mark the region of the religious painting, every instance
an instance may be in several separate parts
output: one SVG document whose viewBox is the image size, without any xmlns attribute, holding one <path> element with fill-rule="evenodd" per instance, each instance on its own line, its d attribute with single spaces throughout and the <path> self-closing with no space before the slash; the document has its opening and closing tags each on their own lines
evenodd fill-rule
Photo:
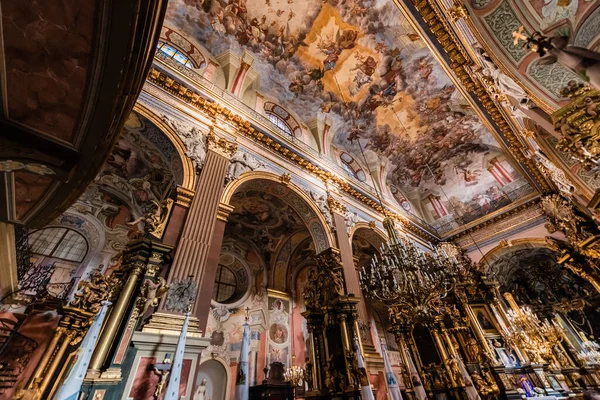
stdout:
<svg viewBox="0 0 600 400">
<path fill-rule="evenodd" d="M 494 323 L 494 319 L 489 312 L 485 305 L 479 305 L 475 306 L 471 306 L 471 308 L 479 325 L 484 332 L 488 334 L 498 335 L 499 333 Z"/>
<path fill-rule="evenodd" d="M 156 202 L 163 200 L 174 186 L 176 181 L 173 166 L 176 166 L 175 170 L 181 169 L 180 161 L 175 162 L 175 155 L 170 154 L 171 160 L 166 157 L 146 135 L 150 130 L 155 141 L 165 142 L 164 134 L 155 132 L 158 128 L 153 125 L 144 125 L 136 130 L 124 129 L 119 139 L 113 148 L 108 158 L 94 182 L 102 187 L 103 201 L 114 202 L 117 210 L 122 202 L 137 208 L 137 213 L 143 213 L 151 210 Z M 122 219 L 132 217 L 125 214 L 115 220 L 109 219 L 106 223 L 113 226 L 122 223 Z M 107 194 L 111 191 L 120 193 L 120 199 L 116 199 Z M 127 214 L 127 210 L 120 210 L 121 213 Z M 173 149 L 167 148 L 167 152 Z M 88 199 L 92 202 L 96 199 Z"/>
<path fill-rule="evenodd" d="M 290 349 L 290 301 L 288 295 L 284 293 L 268 290 L 268 316 L 269 320 L 268 325 L 268 364 L 276 361 L 288 365 Z"/>
<path fill-rule="evenodd" d="M 494 351 L 496 360 L 502 363 L 506 367 L 517 367 L 521 365 L 521 363 L 514 350 L 507 348 L 505 342 L 500 336 L 496 338 L 488 339 L 488 342 L 493 350 Z"/>
<path fill-rule="evenodd" d="M 309 347 L 309 337 L 306 319 L 301 315 L 306 309 L 303 294 L 305 288 L 308 280 L 308 272 L 311 267 L 305 267 L 300 270 L 296 276 L 295 289 L 296 296 L 292 319 L 293 348 L 297 360 L 304 361 L 308 355 L 306 351 Z M 304 257 L 304 261 L 308 258 Z"/>
<path fill-rule="evenodd" d="M 504 151 L 487 126 L 457 88 L 392 0 L 373 2 L 366 0 L 354 0 L 330 2 L 319 0 L 222 0 L 201 4 L 183 0 L 169 1 L 166 19 L 169 25 L 203 44 L 213 56 L 230 53 L 240 58 L 246 51 L 253 55 L 252 69 L 259 75 L 254 85 L 265 98 L 276 99 L 282 106 L 295 112 L 304 121 L 327 116 L 332 123 L 333 145 L 362 161 L 361 148 L 366 150 L 376 162 L 388 165 L 386 181 L 403 191 L 418 190 L 424 199 L 431 192 L 447 194 L 446 203 L 454 196 L 461 203 L 474 207 L 479 203 L 486 205 L 489 189 L 500 190 L 509 203 L 532 190 L 520 171 L 508 160 Z M 503 160 L 504 168 L 501 173 L 492 162 L 494 158 Z M 455 214 L 449 206 L 448 213 Z"/>
</svg>

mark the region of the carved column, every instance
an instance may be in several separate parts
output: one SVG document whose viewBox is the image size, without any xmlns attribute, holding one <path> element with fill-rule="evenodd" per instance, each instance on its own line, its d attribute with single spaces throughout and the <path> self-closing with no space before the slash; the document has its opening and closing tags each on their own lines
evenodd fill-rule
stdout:
<svg viewBox="0 0 600 400">
<path fill-rule="evenodd" d="M 68 348 L 78 344 L 84 336 L 91 321 L 96 314 L 79 308 L 71 307 L 65 307 L 59 312 L 63 315 L 56 330 L 52 339 L 25 388 L 18 391 L 15 395 L 15 399 L 19 399 L 38 400 L 50 398 L 50 393 L 46 393 L 51 387 L 53 381 L 55 385 L 60 379 L 60 376 L 56 376 L 57 372 L 61 370 L 59 367 L 63 361 Z"/>
<path fill-rule="evenodd" d="M 394 336 L 397 345 L 399 350 L 400 357 L 402 361 L 402 367 L 401 365 L 402 372 L 401 377 L 405 387 L 405 390 L 409 399 L 415 399 L 414 389 L 410 375 L 410 362 L 408 358 L 407 352 L 408 348 L 404 335 L 409 332 L 408 327 L 402 327 L 396 323 L 392 323 L 390 331 Z"/>
<path fill-rule="evenodd" d="M 131 315 L 136 306 L 135 297 L 139 295 L 144 280 L 144 276 L 154 278 L 167 260 L 172 248 L 148 239 L 139 239 L 129 243 L 123 257 L 123 267 L 126 280 L 118 296 L 116 303 L 111 309 L 99 338 L 86 375 L 86 381 L 94 380 L 100 378 L 105 382 L 110 381 L 121 381 L 121 362 L 136 321 L 129 328 Z M 138 314 L 134 317 L 137 321 Z M 115 353 L 110 351 L 116 349 Z M 107 358 L 109 354 L 113 356 Z"/>
<path fill-rule="evenodd" d="M 0 298 L 2 298 L 10 293 L 12 293 L 16 290 L 18 285 L 17 278 L 17 261 L 15 249 L 15 233 L 13 225 L 2 222 L 0 222 Z"/>
<path fill-rule="evenodd" d="M 196 304 L 200 305 L 196 313 L 198 320 L 198 324 L 201 329 L 205 330 L 208 321 L 209 307 L 212 298 L 218 265 L 225 231 L 225 227 L 229 214 L 233 211 L 233 207 L 226 204 L 220 203 L 218 207 L 217 218 L 213 232 L 212 239 L 206 265 L 197 299 Z"/>
<path fill-rule="evenodd" d="M 329 196 L 328 201 L 329 207 L 332 214 L 336 232 L 336 237 L 337 243 L 340 253 L 343 270 L 346 292 L 361 299 L 357 306 L 358 316 L 359 320 L 367 323 L 369 320 L 366 304 L 363 297 L 358 274 L 354 260 L 350 238 L 347 230 L 345 217 L 346 207 L 339 201 Z M 356 333 L 360 339 L 360 332 L 358 331 Z"/>
<path fill-rule="evenodd" d="M 208 308 L 209 304 L 201 303 L 204 298 L 204 293 L 197 295 L 199 288 L 205 288 L 204 284 L 209 285 L 203 281 L 211 279 L 207 271 L 210 258 L 211 247 L 215 246 L 214 239 L 215 229 L 219 204 L 224 188 L 224 180 L 230 163 L 230 159 L 237 149 L 237 145 L 210 132 L 207 137 L 208 150 L 204 166 L 198 178 L 195 192 L 175 254 L 168 280 L 170 289 L 165 300 L 161 306 L 162 313 L 183 314 L 189 301 L 195 301 L 191 313 L 199 320 L 203 314 L 203 307 Z M 170 324 L 162 324 L 163 329 L 179 329 L 179 326 L 167 326 Z M 172 322 L 179 319 L 171 317 Z M 154 315 L 153 320 L 160 316 Z M 182 320 L 174 325 L 180 325 Z M 190 331 L 195 330 L 190 325 Z M 163 315 L 163 319 L 170 316 Z"/>
</svg>

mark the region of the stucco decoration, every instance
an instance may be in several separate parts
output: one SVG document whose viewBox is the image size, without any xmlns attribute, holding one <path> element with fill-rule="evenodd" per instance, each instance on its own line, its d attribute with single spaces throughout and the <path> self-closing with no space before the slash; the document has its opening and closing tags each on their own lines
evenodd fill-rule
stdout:
<svg viewBox="0 0 600 400">
<path fill-rule="evenodd" d="M 186 154 L 193 162 L 197 172 L 202 169 L 207 152 L 207 142 L 206 135 L 199 129 L 185 122 L 179 121 L 172 117 L 162 114 L 161 119 L 167 123 L 180 138 L 183 142 L 186 148 Z"/>
<path fill-rule="evenodd" d="M 559 151 L 555 150 L 556 154 L 567 167 L 579 178 L 589 187 L 592 192 L 600 188 L 600 176 L 593 172 L 589 171 L 582 167 L 581 163 L 579 163 L 571 158 L 569 155 L 564 152 Z M 557 139 L 551 136 L 546 136 L 544 139 L 549 146 L 554 149 L 557 143 Z"/>
<path fill-rule="evenodd" d="M 225 178 L 225 183 L 238 179 L 243 173 L 265 168 L 265 164 L 261 161 L 247 152 L 238 150 L 232 157 L 230 161 L 230 165 L 227 174 Z"/>
<path fill-rule="evenodd" d="M 213 54 L 252 55 L 252 69 L 261 76 L 252 85 L 265 98 L 277 99 L 282 115 L 286 109 L 305 122 L 320 117 L 331 121 L 332 146 L 358 160 L 362 160 L 365 151 L 369 170 L 386 166 L 383 182 L 394 185 L 404 192 L 418 191 L 420 195 L 414 198 L 424 199 L 434 190 L 441 190 L 465 205 L 480 203 L 489 191 L 497 192 L 503 184 L 497 182 L 487 162 L 496 156 L 505 163 L 509 181 L 515 180 L 527 186 L 511 158 L 507 156 L 484 121 L 480 118 L 394 2 L 390 0 L 370 1 L 366 0 L 328 1 L 317 0 L 264 2 L 252 1 L 231 3 L 172 0 L 169 4 L 166 19 L 170 25 L 202 44 Z M 510 39 L 512 32 L 509 27 L 506 32 Z M 360 175 L 348 179 L 360 181 Z"/>
<path fill-rule="evenodd" d="M 502 46 L 515 62 L 518 62 L 529 52 L 520 45 L 516 46 L 514 43 L 514 39 L 511 33 L 517 30 L 524 24 L 520 21 L 507 0 L 505 0 L 491 13 L 484 17 L 484 19 L 490 30 Z"/>
<path fill-rule="evenodd" d="M 478 9 L 483 9 L 489 5 L 492 1 L 493 0 L 473 0 L 472 3 L 473 8 Z"/>
<path fill-rule="evenodd" d="M 561 98 L 560 94 L 560 90 L 565 87 L 570 80 L 574 80 L 580 83 L 585 83 L 578 75 L 560 64 L 556 63 L 549 65 L 538 65 L 539 61 L 535 61 L 528 66 L 527 74 L 557 100 Z"/>
<path fill-rule="evenodd" d="M 587 48 L 595 38 L 597 38 L 600 34 L 600 7 L 593 11 L 591 15 L 586 19 L 578 30 L 574 39 L 573 44 L 574 46 Z"/>
</svg>

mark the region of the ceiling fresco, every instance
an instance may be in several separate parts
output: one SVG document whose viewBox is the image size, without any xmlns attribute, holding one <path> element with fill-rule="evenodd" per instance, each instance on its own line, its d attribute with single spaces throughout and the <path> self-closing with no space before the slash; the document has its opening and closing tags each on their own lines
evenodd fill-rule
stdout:
<svg viewBox="0 0 600 400">
<path fill-rule="evenodd" d="M 545 248 L 527 248 L 513 251 L 502 256 L 496 260 L 489 266 L 489 270 L 494 277 L 498 279 L 503 291 L 512 293 L 520 303 L 552 304 L 577 298 L 590 296 L 593 292 L 593 287 L 587 282 L 574 274 L 556 262 L 556 255 L 552 250 Z"/>
<path fill-rule="evenodd" d="M 172 0 L 167 11 L 167 23 L 201 43 L 215 56 L 228 51 L 241 56 L 244 51 L 252 53 L 255 59 L 251 67 L 260 73 L 258 90 L 267 97 L 273 98 L 304 120 L 327 116 L 332 120 L 333 144 L 362 159 L 359 145 L 366 149 L 368 158 L 386 165 L 386 181 L 406 192 L 417 192 L 419 200 L 425 200 L 429 194 L 440 196 L 451 214 L 456 204 L 464 210 L 480 207 L 491 199 L 489 193 L 520 190 L 520 196 L 532 190 L 526 181 L 505 155 L 499 144 L 479 118 L 399 10 L 391 0 L 236 0 L 197 2 L 190 0 Z M 511 178 L 511 184 L 502 183 L 489 171 L 491 160 L 499 160 Z"/>
<path fill-rule="evenodd" d="M 271 262 L 270 258 L 272 253 L 278 249 L 283 240 L 287 239 L 292 233 L 306 228 L 301 218 L 295 210 L 283 200 L 270 194 L 254 190 L 235 192 L 230 203 L 234 208 L 229 218 L 226 228 L 226 236 L 231 237 L 239 237 L 248 239 L 256 245 L 267 264 Z"/>
</svg>

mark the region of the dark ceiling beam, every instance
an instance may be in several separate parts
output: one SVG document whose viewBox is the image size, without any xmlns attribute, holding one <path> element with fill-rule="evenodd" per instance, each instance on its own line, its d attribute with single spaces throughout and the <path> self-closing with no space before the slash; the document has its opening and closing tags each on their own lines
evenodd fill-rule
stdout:
<svg viewBox="0 0 600 400">
<path fill-rule="evenodd" d="M 97 2 L 96 20 L 98 24 L 95 30 L 92 52 L 91 68 L 88 72 L 85 95 L 77 127 L 73 148 L 48 138 L 43 140 L 33 132 L 23 133 L 14 124 L 4 121 L 1 126 L 0 139 L 5 138 L 20 144 L 44 150 L 49 158 L 54 157 L 63 161 L 62 169 L 66 176 L 59 189 L 43 197 L 33 211 L 18 222 L 34 228 L 44 226 L 62 213 L 75 202 L 99 172 L 119 136 L 120 132 L 140 93 L 153 59 L 167 5 L 167 0 L 114 0 L 106 2 Z M 7 154 L 0 152 L 0 158 L 10 159 Z"/>
</svg>

